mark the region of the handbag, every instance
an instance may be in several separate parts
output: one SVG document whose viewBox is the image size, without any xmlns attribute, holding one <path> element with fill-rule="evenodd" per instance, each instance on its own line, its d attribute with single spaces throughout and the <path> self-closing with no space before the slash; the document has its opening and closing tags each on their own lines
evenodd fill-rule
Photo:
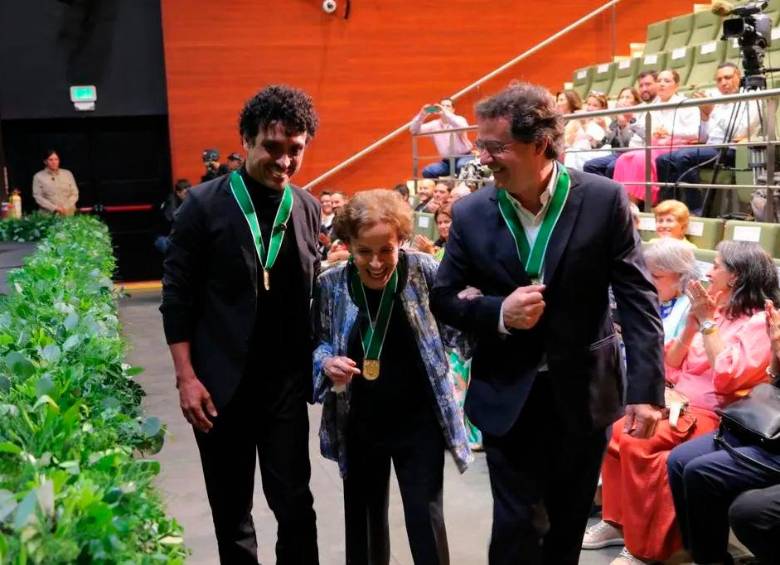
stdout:
<svg viewBox="0 0 780 565">
<path fill-rule="evenodd" d="M 725 408 L 716 410 L 721 418 L 720 428 L 715 435 L 715 440 L 735 458 L 745 460 L 754 465 L 769 469 L 776 473 L 780 473 L 780 469 L 768 466 L 753 459 L 738 451 L 724 439 L 724 430 L 729 432 L 747 444 L 754 445 L 773 453 L 780 453 L 780 388 L 774 384 L 764 383 L 754 387 L 748 396 L 732 403 Z"/>
</svg>

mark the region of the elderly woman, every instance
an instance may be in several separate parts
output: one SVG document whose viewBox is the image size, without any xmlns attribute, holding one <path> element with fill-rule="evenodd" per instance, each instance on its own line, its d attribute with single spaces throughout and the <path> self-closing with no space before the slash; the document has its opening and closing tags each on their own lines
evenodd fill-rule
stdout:
<svg viewBox="0 0 780 565">
<path fill-rule="evenodd" d="M 442 503 L 444 452 L 449 449 L 459 470 L 464 471 L 471 457 L 462 420 L 448 380 L 448 364 L 439 326 L 429 310 L 428 289 L 432 287 L 438 264 L 430 255 L 403 252 L 399 246 L 411 233 L 411 211 L 390 191 L 378 189 L 355 194 L 335 220 L 336 234 L 349 245 L 352 258 L 346 265 L 335 267 L 320 276 L 318 295 L 318 345 L 314 354 L 314 397 L 324 404 L 320 434 L 323 456 L 338 461 L 344 484 L 347 563 L 389 563 L 388 495 L 391 460 L 398 479 L 411 551 L 415 563 L 437 564 L 449 562 Z"/>
<path fill-rule="evenodd" d="M 670 413 L 668 419 L 661 420 L 652 439 L 637 440 L 624 433 L 622 420 L 615 424 L 603 467 L 603 521 L 587 530 L 582 548 L 592 549 L 625 543 L 624 549 L 612 565 L 629 565 L 665 560 L 682 547 L 666 470 L 668 456 L 672 448 L 693 438 L 714 431 L 719 422 L 716 410 L 745 395 L 756 385 L 766 380 L 766 369 L 770 360 L 770 346 L 766 331 L 764 300 L 780 298 L 777 274 L 771 259 L 756 243 L 725 241 L 719 244 L 713 266 L 708 274 L 709 288 L 705 289 L 698 281 L 689 282 L 687 291 L 691 304 L 684 329 L 678 337 L 667 342 L 665 357 Z"/>
<path fill-rule="evenodd" d="M 700 119 L 697 108 L 675 108 L 651 112 L 652 124 L 651 145 L 664 147 L 652 150 L 650 177 L 652 181 L 657 180 L 655 160 L 658 156 L 671 151 L 676 147 L 697 142 Z M 645 151 L 631 151 L 620 156 L 615 164 L 613 179 L 620 183 L 645 181 Z M 679 74 L 674 70 L 663 70 L 658 75 L 658 86 L 657 101 L 661 103 L 683 102 L 685 98 L 677 93 L 680 79 Z M 641 202 L 645 200 L 645 185 L 625 185 L 626 191 L 632 201 Z M 651 191 L 653 203 L 656 200 L 659 188 L 653 184 Z"/>
<path fill-rule="evenodd" d="M 660 312 L 664 329 L 664 342 L 666 343 L 680 334 L 686 323 L 690 305 L 690 301 L 685 293 L 688 283 L 699 278 L 699 272 L 693 251 L 681 241 L 671 238 L 658 239 L 644 248 L 644 258 L 659 296 Z"/>
<path fill-rule="evenodd" d="M 695 439 L 674 449 L 668 460 L 669 478 L 678 522 L 684 544 L 696 563 L 732 563 L 731 557 L 728 553 L 729 524 L 742 542 L 765 564 L 780 563 L 780 542 L 778 535 L 780 503 L 780 455 L 725 431 L 723 439 L 739 454 L 735 458 L 711 434 Z M 774 378 L 774 386 L 780 386 L 780 314 L 771 300 L 767 300 L 765 307 L 767 326 L 766 330 L 771 344 L 771 364 L 766 373 Z"/>
<path fill-rule="evenodd" d="M 688 207 L 682 202 L 670 199 L 660 202 L 654 209 L 655 222 L 657 238 L 652 239 L 651 243 L 661 238 L 673 238 L 679 240 L 693 249 L 696 249 L 696 245 L 686 239 L 686 235 L 690 218 L 690 213 Z"/>
</svg>

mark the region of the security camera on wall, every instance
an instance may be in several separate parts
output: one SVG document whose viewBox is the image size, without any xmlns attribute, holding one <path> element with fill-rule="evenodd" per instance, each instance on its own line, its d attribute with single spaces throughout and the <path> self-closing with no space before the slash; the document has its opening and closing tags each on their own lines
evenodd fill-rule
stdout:
<svg viewBox="0 0 780 565">
<path fill-rule="evenodd" d="M 333 14 L 337 9 L 337 4 L 336 0 L 324 0 L 322 4 L 322 8 L 325 13 L 329 14 Z"/>
</svg>

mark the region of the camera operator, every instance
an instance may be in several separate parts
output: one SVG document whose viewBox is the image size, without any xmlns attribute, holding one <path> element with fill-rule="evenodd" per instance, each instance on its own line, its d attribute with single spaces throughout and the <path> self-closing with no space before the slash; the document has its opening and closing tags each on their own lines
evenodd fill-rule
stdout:
<svg viewBox="0 0 780 565">
<path fill-rule="evenodd" d="M 216 178 L 228 172 L 227 167 L 219 163 L 219 151 L 216 149 L 205 149 L 202 155 L 202 159 L 206 170 L 204 174 L 201 178 L 201 182 L 205 182 Z"/>
</svg>

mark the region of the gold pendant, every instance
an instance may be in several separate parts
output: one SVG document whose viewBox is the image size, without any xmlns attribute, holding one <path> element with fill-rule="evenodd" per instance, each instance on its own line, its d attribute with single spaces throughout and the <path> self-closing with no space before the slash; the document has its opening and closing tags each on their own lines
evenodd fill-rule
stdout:
<svg viewBox="0 0 780 565">
<path fill-rule="evenodd" d="M 371 381 L 375 380 L 379 377 L 380 369 L 380 364 L 379 360 L 365 359 L 363 365 L 363 375 L 365 379 Z"/>
<path fill-rule="evenodd" d="M 263 277 L 264 287 L 266 291 L 270 291 L 270 274 L 268 270 L 264 270 L 263 273 Z"/>
</svg>

